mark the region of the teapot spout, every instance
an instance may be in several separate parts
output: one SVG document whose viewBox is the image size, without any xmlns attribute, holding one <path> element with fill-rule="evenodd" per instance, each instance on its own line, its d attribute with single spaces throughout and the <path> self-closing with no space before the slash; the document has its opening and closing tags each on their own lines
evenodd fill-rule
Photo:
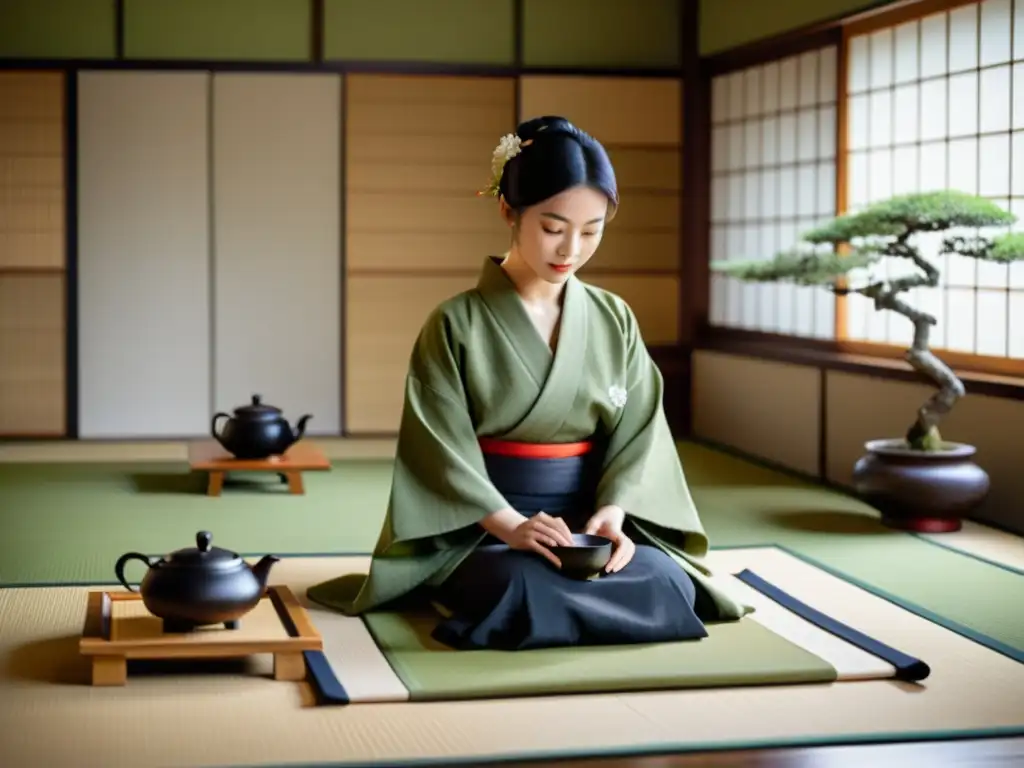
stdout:
<svg viewBox="0 0 1024 768">
<path fill-rule="evenodd" d="M 254 576 L 260 585 L 261 591 L 265 591 L 267 586 L 270 571 L 275 563 L 279 562 L 280 558 L 273 555 L 265 555 L 251 569 Z"/>
<path fill-rule="evenodd" d="M 296 424 L 293 435 L 293 443 L 299 441 L 304 435 L 307 423 L 312 417 L 311 413 L 301 417 Z"/>
</svg>

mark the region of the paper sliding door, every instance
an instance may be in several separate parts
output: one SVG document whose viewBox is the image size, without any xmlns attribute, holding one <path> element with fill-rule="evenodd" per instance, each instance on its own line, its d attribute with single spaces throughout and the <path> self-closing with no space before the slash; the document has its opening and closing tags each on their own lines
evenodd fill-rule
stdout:
<svg viewBox="0 0 1024 768">
<path fill-rule="evenodd" d="M 82 72 L 78 81 L 79 225 L 78 283 L 80 436 L 84 438 L 178 436 L 207 432 L 211 401 L 209 204 L 208 191 L 208 74 L 202 73 L 126 72 Z"/>
<path fill-rule="evenodd" d="M 341 117 L 341 78 L 337 75 L 218 73 L 213 77 L 213 204 L 214 326 L 213 373 L 215 410 L 230 411 L 259 393 L 267 403 L 283 408 L 292 422 L 304 413 L 314 415 L 306 431 L 311 434 L 337 434 L 341 429 L 341 191 L 340 187 Z"/>
</svg>

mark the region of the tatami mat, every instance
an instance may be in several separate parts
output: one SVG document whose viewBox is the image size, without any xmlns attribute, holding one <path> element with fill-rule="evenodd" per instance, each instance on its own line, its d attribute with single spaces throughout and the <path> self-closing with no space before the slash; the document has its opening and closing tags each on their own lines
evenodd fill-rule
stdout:
<svg viewBox="0 0 1024 768">
<path fill-rule="evenodd" d="M 28 464 L 51 463 L 55 464 L 96 463 L 187 462 L 188 443 L 180 440 L 124 442 L 58 441 L 0 443 L 0 464 Z M 1019 570 L 1024 570 L 1024 537 L 1017 536 L 971 521 L 965 521 L 962 531 L 950 534 L 921 535 L 923 539 Z M 394 438 L 314 438 L 331 460 L 388 460 L 394 457 L 395 443 Z M 703 454 L 709 454 L 713 450 L 694 443 L 683 443 L 683 449 Z M 700 472 L 689 480 L 700 485 Z M 781 472 L 763 471 L 781 478 Z M 734 464 L 740 460 L 729 457 L 725 459 Z"/>
<path fill-rule="evenodd" d="M 0 743 L 5 745 L 4 765 L 89 768 L 149 765 L 172 766 L 241 766 L 378 761 L 384 764 L 426 758 L 479 760 L 529 754 L 587 754 L 752 745 L 946 735 L 950 732 L 1024 730 L 1024 666 L 838 579 L 778 549 L 714 551 L 710 559 L 715 568 L 732 572 L 748 567 L 802 601 L 930 664 L 932 676 L 918 685 L 879 680 L 810 685 L 436 703 L 385 703 L 333 707 L 315 706 L 309 685 L 269 681 L 270 659 L 259 658 L 245 671 L 183 677 L 153 676 L 131 678 L 125 688 L 94 689 L 85 684 L 87 671 L 76 652 L 87 589 L 46 587 L 0 590 L 0 653 L 3 661 L 0 694 Z M 273 582 L 289 584 L 298 595 L 308 585 L 346 570 L 365 569 L 365 558 L 286 558 L 275 568 Z"/>
<path fill-rule="evenodd" d="M 515 655 L 497 652 L 449 653 L 428 636 L 432 626 L 415 615 L 383 614 L 368 622 L 323 608 L 300 595 L 300 599 L 325 639 L 324 656 L 350 702 L 369 703 L 384 701 L 495 698 L 524 695 L 682 689 L 728 685 L 784 684 L 893 678 L 900 676 L 893 664 L 818 626 L 729 573 L 715 575 L 719 588 L 756 609 L 745 621 L 709 627 L 710 636 L 700 642 L 670 643 L 623 648 L 550 649 Z M 757 569 L 769 549 L 745 549 L 741 569 Z"/>
<path fill-rule="evenodd" d="M 951 548 L 983 559 L 993 563 L 1024 572 L 1024 537 L 1014 536 L 1008 533 L 971 521 L 965 521 L 961 530 L 951 534 L 925 534 L 920 537 L 938 545 Z"/>
<path fill-rule="evenodd" d="M 101 441 L 75 440 L 55 440 L 51 441 L 29 441 L 0 444 L 0 463 L 23 464 L 48 463 L 87 463 L 188 462 L 188 442 L 183 440 Z M 331 438 L 315 437 L 310 439 L 316 442 L 331 460 L 363 459 L 393 459 L 396 442 L 394 438 Z"/>
</svg>

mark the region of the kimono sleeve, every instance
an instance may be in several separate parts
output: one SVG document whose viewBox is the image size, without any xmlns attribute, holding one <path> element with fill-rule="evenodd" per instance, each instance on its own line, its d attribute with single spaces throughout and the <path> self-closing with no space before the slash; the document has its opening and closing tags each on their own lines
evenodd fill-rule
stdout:
<svg viewBox="0 0 1024 768">
<path fill-rule="evenodd" d="M 442 546 L 445 535 L 474 526 L 490 514 L 509 505 L 492 484 L 487 474 L 459 369 L 457 333 L 451 319 L 436 312 L 424 326 L 412 352 L 405 388 L 389 506 L 391 543 L 431 537 Z"/>
<path fill-rule="evenodd" d="M 625 307 L 625 350 L 627 371 L 625 393 L 617 419 L 610 431 L 603 470 L 597 491 L 597 506 L 614 505 L 621 507 L 628 515 L 654 525 L 664 537 L 682 551 L 699 556 L 706 554 L 708 542 L 684 476 L 674 438 L 669 428 L 663 406 L 664 384 L 662 374 L 649 354 L 632 311 Z"/>
</svg>

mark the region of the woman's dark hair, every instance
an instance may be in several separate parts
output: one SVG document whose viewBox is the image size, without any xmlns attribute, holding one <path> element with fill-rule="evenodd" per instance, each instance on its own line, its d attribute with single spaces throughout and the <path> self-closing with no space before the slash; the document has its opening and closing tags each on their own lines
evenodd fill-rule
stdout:
<svg viewBox="0 0 1024 768">
<path fill-rule="evenodd" d="M 516 130 L 522 142 L 521 152 L 505 164 L 499 186 L 499 192 L 510 207 L 519 212 L 575 186 L 589 186 L 608 196 L 610 206 L 609 217 L 613 216 L 619 202 L 616 178 L 612 164 L 604 148 L 596 139 L 577 128 L 567 119 L 557 116 L 543 116 L 521 123 Z"/>
</svg>

